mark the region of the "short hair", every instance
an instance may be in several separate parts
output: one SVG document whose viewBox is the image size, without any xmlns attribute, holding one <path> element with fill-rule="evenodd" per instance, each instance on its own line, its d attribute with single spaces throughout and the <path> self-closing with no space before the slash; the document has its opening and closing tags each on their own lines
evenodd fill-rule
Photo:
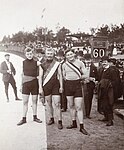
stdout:
<svg viewBox="0 0 124 150">
<path fill-rule="evenodd" d="M 24 53 L 32 51 L 33 53 L 34 49 L 30 47 L 26 47 L 24 51 Z"/>
<path fill-rule="evenodd" d="M 47 51 L 50 51 L 54 53 L 55 55 L 55 52 L 53 48 L 48 48 L 45 50 L 45 54 Z"/>
<path fill-rule="evenodd" d="M 72 49 L 68 49 L 65 51 L 65 55 L 69 52 L 73 52 L 74 54 L 74 50 Z"/>
</svg>

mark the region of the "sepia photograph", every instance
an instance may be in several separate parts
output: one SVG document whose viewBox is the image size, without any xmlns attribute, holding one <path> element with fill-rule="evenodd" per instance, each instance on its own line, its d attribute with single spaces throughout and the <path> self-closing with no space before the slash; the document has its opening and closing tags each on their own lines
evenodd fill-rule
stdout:
<svg viewBox="0 0 124 150">
<path fill-rule="evenodd" d="M 124 150 L 124 0 L 0 0 L 0 98 L 0 150 Z"/>
</svg>

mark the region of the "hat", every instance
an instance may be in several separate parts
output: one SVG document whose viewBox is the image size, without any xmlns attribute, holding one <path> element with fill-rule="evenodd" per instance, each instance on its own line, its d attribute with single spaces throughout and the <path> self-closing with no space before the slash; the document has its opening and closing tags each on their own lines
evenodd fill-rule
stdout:
<svg viewBox="0 0 124 150">
<path fill-rule="evenodd" d="M 108 56 L 104 56 L 100 59 L 103 61 L 107 60 L 108 61 L 109 61 L 109 57 Z"/>
<path fill-rule="evenodd" d="M 38 53 L 45 54 L 45 53 L 42 48 L 37 48 L 34 50 Z"/>
<path fill-rule="evenodd" d="M 115 66 L 116 62 L 116 59 L 115 58 L 111 58 L 110 57 L 109 62 L 112 62 Z"/>
<path fill-rule="evenodd" d="M 6 55 L 5 53 L 5 57 L 8 56 L 9 56 L 11 55 L 7 53 Z"/>
<path fill-rule="evenodd" d="M 88 54 L 88 53 L 84 55 L 84 59 L 88 60 L 91 59 L 91 54 Z"/>
<path fill-rule="evenodd" d="M 56 55 L 57 56 L 64 56 L 64 51 L 63 50 L 59 50 Z"/>
<path fill-rule="evenodd" d="M 83 51 L 79 50 L 77 53 L 78 56 L 82 56 L 83 58 Z"/>
</svg>

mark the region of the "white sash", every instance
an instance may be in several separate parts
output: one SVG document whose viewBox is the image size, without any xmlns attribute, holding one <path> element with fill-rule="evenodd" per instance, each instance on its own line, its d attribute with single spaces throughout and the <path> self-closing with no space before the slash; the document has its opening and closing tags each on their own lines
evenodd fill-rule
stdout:
<svg viewBox="0 0 124 150">
<path fill-rule="evenodd" d="M 55 62 L 54 66 L 52 67 L 50 71 L 46 77 L 43 82 L 43 86 L 49 81 L 55 72 L 58 67 L 60 63 L 61 62 Z"/>
</svg>

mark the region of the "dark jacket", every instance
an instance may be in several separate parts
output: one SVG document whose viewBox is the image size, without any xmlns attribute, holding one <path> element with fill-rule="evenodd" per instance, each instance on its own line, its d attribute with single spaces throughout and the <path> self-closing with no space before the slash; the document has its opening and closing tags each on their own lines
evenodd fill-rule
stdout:
<svg viewBox="0 0 124 150">
<path fill-rule="evenodd" d="M 11 74 L 10 74 L 6 71 L 9 70 L 8 65 L 7 67 L 6 61 L 5 61 L 1 63 L 0 68 L 0 73 L 4 74 L 3 75 L 3 78 L 2 78 L 4 82 L 8 82 L 10 78 Z M 16 71 L 12 63 L 10 61 L 10 65 L 13 76 L 14 75 L 16 74 Z"/>
<path fill-rule="evenodd" d="M 117 99 L 118 97 L 118 74 L 116 70 L 111 67 L 109 67 L 105 72 L 103 68 L 102 67 L 100 72 L 101 74 L 99 76 L 99 81 L 102 79 L 107 79 L 111 82 L 113 89 L 114 95 L 114 99 Z"/>
<path fill-rule="evenodd" d="M 117 77 L 115 83 L 114 90 L 114 94 L 115 96 L 114 95 L 115 99 L 122 97 L 120 96 L 122 96 L 122 82 L 120 77 L 120 73 L 119 69 L 115 66 L 111 66 L 110 68 L 114 70 L 115 70 L 116 76 Z"/>
<path fill-rule="evenodd" d="M 96 79 L 94 80 L 98 80 L 98 74 L 96 66 L 92 63 L 91 62 L 90 68 L 90 72 L 89 77 L 92 77 Z M 87 85 L 90 85 L 90 88 L 94 89 L 95 87 L 95 83 L 93 81 L 89 81 L 91 82 L 87 83 Z"/>
<path fill-rule="evenodd" d="M 91 62 L 90 71 L 90 77 L 96 78 L 94 79 L 97 80 L 98 80 L 98 76 L 97 67 L 92 63 Z"/>
<path fill-rule="evenodd" d="M 111 84 L 110 80 L 106 79 L 102 79 L 99 83 L 98 88 L 98 99 L 103 100 L 101 99 L 105 100 L 103 102 L 104 104 L 107 99 L 107 103 L 111 105 L 113 105 L 114 99 L 112 84 Z"/>
</svg>

